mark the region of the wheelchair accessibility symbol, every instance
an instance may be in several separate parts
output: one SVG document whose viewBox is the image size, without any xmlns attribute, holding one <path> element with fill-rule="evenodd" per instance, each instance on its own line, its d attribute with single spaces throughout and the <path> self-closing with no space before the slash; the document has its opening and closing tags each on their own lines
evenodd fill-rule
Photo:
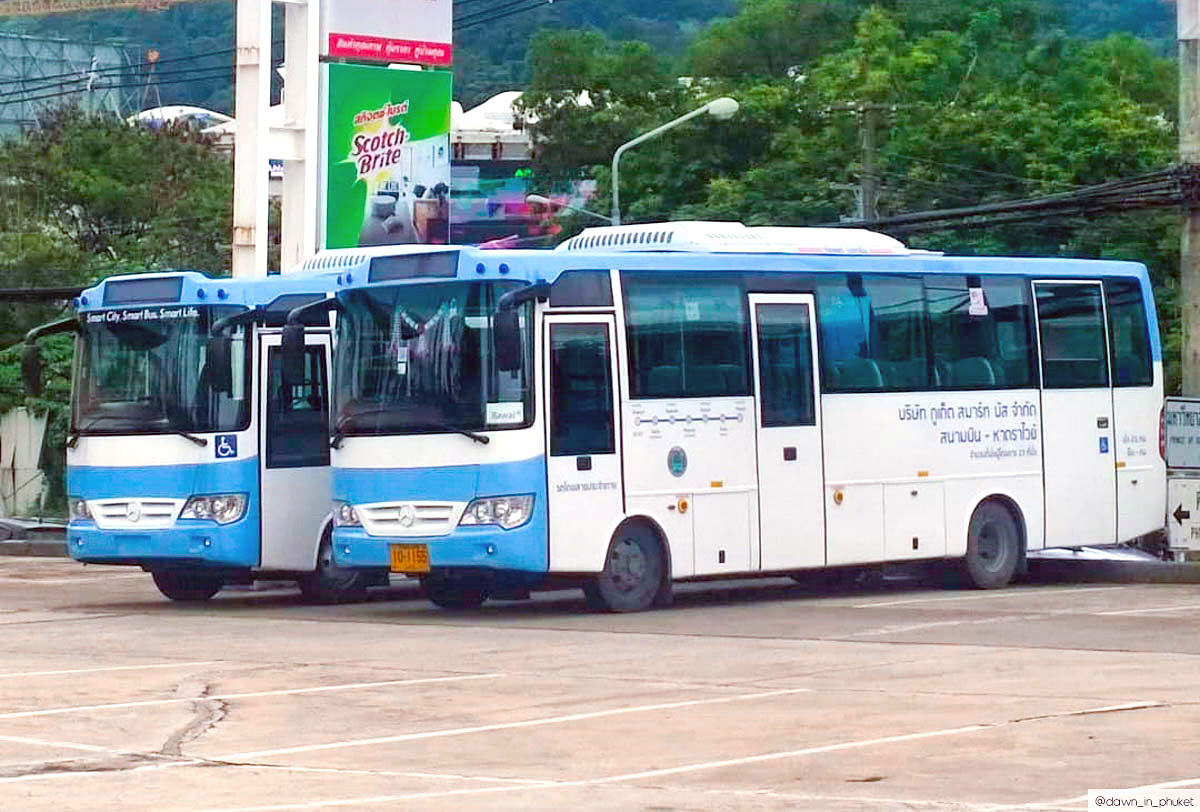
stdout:
<svg viewBox="0 0 1200 812">
<path fill-rule="evenodd" d="M 227 434 L 225 435 L 217 435 L 215 442 L 215 455 L 217 459 L 227 459 L 236 458 L 238 454 L 237 449 L 237 435 L 233 434 Z"/>
</svg>

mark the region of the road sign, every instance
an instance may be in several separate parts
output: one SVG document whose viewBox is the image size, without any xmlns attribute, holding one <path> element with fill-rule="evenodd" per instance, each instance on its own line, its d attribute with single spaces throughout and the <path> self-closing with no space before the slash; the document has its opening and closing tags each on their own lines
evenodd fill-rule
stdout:
<svg viewBox="0 0 1200 812">
<path fill-rule="evenodd" d="M 1166 462 L 1169 469 L 1200 469 L 1200 398 L 1166 398 L 1164 411 L 1165 447 Z"/>
</svg>

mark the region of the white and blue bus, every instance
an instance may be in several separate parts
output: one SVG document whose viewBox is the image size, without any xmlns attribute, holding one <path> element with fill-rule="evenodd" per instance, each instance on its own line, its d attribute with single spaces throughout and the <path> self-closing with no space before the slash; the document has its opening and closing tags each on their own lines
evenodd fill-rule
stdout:
<svg viewBox="0 0 1200 812">
<path fill-rule="evenodd" d="M 293 312 L 285 353 L 305 334 L 299 317 L 331 307 L 337 310 L 332 436 L 334 556 L 339 566 L 418 574 L 435 604 L 463 608 L 540 584 L 575 579 L 593 605 L 626 612 L 668 603 L 675 580 L 923 560 L 952 560 L 977 588 L 1003 587 L 1019 572 L 1027 555 L 1047 547 L 1115 544 L 1146 535 L 1165 525 L 1165 467 L 1161 454 L 1162 360 L 1152 294 L 1145 266 L 1130 262 L 1013 258 L 962 258 L 909 250 L 895 239 L 865 231 L 748 227 L 726 223 L 671 223 L 591 229 L 549 252 L 397 247 L 340 252 L 313 261 L 343 265 L 335 299 Z"/>
<path fill-rule="evenodd" d="M 364 573 L 339 571 L 331 558 L 329 504 L 328 379 L 332 332 L 327 314 L 310 321 L 300 380 L 285 388 L 280 371 L 280 330 L 290 309 L 324 297 L 335 285 L 337 274 L 317 272 L 252 280 L 214 279 L 191 271 L 112 277 L 84 291 L 74 302 L 74 316 L 31 331 L 26 340 L 26 381 L 35 391 L 38 384 L 37 339 L 54 332 L 76 333 L 70 426 L 67 444 L 68 547 L 71 557 L 86 563 L 138 565 L 149 571 L 162 594 L 175 600 L 206 600 L 225 585 L 263 578 L 296 578 L 306 598 L 328 602 L 362 595 L 368 580 Z"/>
</svg>

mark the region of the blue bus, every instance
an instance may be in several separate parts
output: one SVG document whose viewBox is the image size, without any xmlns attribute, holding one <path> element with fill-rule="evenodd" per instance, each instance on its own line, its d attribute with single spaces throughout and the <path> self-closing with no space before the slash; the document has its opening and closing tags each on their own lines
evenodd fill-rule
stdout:
<svg viewBox="0 0 1200 812">
<path fill-rule="evenodd" d="M 735 223 L 676 223 L 591 228 L 552 251 L 409 247 L 333 252 L 310 263 L 343 263 L 333 298 L 293 311 L 284 330 L 285 358 L 299 357 L 306 316 L 337 311 L 332 418 L 333 555 L 338 566 L 420 577 L 432 602 L 445 607 L 475 607 L 490 597 L 517 597 L 545 583 L 578 583 L 593 607 L 627 612 L 670 603 L 673 581 L 912 561 L 948 562 L 975 588 L 1004 587 L 1044 547 L 1121 544 L 1164 527 L 1166 487 L 1161 444 L 1162 356 L 1149 277 L 1138 263 L 1063 259 L 965 258 L 911 250 L 888 236 L 856 230 L 748 228 Z"/>
<path fill-rule="evenodd" d="M 332 559 L 329 507 L 328 373 L 331 356 L 331 325 L 327 315 L 309 321 L 299 380 L 284 387 L 280 369 L 280 332 L 289 310 L 324 297 L 335 287 L 337 273 L 320 271 L 250 280 L 217 279 L 189 271 L 112 277 L 80 293 L 69 318 L 32 330 L 25 340 L 26 386 L 38 389 L 38 338 L 57 332 L 75 333 L 75 354 L 67 451 L 68 549 L 72 557 L 85 563 L 137 565 L 149 571 L 162 594 L 176 601 L 207 600 L 225 585 L 263 579 L 296 579 L 307 599 L 329 601 L 360 597 L 371 579 L 362 571 L 341 571 Z"/>
</svg>

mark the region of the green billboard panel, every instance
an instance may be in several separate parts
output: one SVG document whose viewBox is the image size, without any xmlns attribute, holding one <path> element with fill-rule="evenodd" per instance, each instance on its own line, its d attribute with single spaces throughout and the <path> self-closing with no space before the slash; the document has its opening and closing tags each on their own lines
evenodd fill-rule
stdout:
<svg viewBox="0 0 1200 812">
<path fill-rule="evenodd" d="M 327 111 L 326 131 L 327 143 L 323 243 L 326 248 L 409 243 L 447 243 L 449 238 L 449 200 L 450 166 L 449 142 L 452 74 L 444 71 L 393 70 L 381 67 L 338 64 L 326 65 Z"/>
</svg>

